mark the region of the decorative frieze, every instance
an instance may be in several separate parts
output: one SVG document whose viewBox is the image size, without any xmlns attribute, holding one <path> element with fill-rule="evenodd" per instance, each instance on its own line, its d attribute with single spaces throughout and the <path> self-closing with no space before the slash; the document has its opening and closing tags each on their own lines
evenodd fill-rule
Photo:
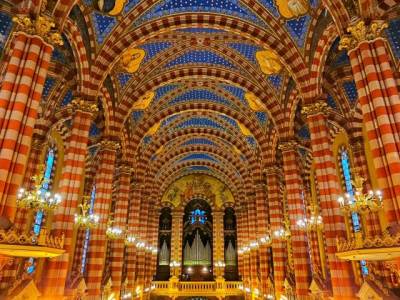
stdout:
<svg viewBox="0 0 400 300">
<path fill-rule="evenodd" d="M 303 106 L 302 111 L 301 111 L 303 115 L 307 117 L 307 116 L 314 115 L 321 113 L 326 113 L 328 106 L 326 102 L 321 100 L 320 100 L 311 104 Z"/>
</svg>

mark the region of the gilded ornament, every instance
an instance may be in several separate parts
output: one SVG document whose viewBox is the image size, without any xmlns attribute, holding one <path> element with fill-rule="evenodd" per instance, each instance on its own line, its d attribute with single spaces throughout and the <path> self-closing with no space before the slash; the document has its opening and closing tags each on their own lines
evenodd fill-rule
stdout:
<svg viewBox="0 0 400 300">
<path fill-rule="evenodd" d="M 326 102 L 322 101 L 318 101 L 311 104 L 303 106 L 302 111 L 301 111 L 303 115 L 308 116 L 318 114 L 322 112 L 323 114 L 327 110 L 328 106 Z"/>
<path fill-rule="evenodd" d="M 153 125 L 148 131 L 146 135 L 149 135 L 150 136 L 155 134 L 159 128 L 161 124 L 161 121 L 159 121 L 159 122 Z"/>
<path fill-rule="evenodd" d="M 76 110 L 80 110 L 85 112 L 89 112 L 93 114 L 97 112 L 98 112 L 98 108 L 96 104 L 90 102 L 84 101 L 85 100 L 78 98 L 74 98 L 68 105 L 68 107 L 70 107 Z"/>
<path fill-rule="evenodd" d="M 102 140 L 100 144 L 101 149 L 116 151 L 120 146 L 119 142 L 110 140 Z"/>
<path fill-rule="evenodd" d="M 349 26 L 347 29 L 348 34 L 345 35 L 341 38 L 339 46 L 339 50 L 345 49 L 347 50 L 351 50 L 357 47 L 358 44 L 364 41 L 370 41 L 376 39 L 382 35 L 382 31 L 388 27 L 388 24 L 382 21 L 373 21 L 367 26 L 364 21 L 360 21 L 353 26 Z"/>
<path fill-rule="evenodd" d="M 295 18 L 306 14 L 309 10 L 310 6 L 309 5 L 309 1 L 307 0 L 276 0 L 276 2 L 278 9 L 280 13 L 284 18 L 289 19 Z"/>
<path fill-rule="evenodd" d="M 263 50 L 261 51 L 257 51 L 256 54 L 256 58 L 260 66 L 262 72 L 267 75 L 275 74 L 280 72 L 282 68 L 282 66 L 279 60 L 279 57 L 273 52 L 269 50 Z"/>
<path fill-rule="evenodd" d="M 278 146 L 279 149 L 283 152 L 294 150 L 297 148 L 297 142 L 293 140 L 288 140 L 290 141 L 281 142 Z"/>
<path fill-rule="evenodd" d="M 17 25 L 17 30 L 25 32 L 33 35 L 37 35 L 43 38 L 43 39 L 51 44 L 63 46 L 63 41 L 60 33 L 56 31 L 56 25 L 52 18 L 45 16 L 38 16 L 36 20 L 33 20 L 26 16 L 21 17 L 14 17 L 13 20 Z"/>
<path fill-rule="evenodd" d="M 123 10 L 127 0 L 94 0 L 93 2 L 93 6 L 98 10 L 102 12 L 112 16 L 116 16 L 120 14 Z"/>
<path fill-rule="evenodd" d="M 250 92 L 246 92 L 245 94 L 245 98 L 247 101 L 250 107 L 253 111 L 266 111 L 267 109 L 265 105 L 254 93 Z"/>
<path fill-rule="evenodd" d="M 139 69 L 140 65 L 146 54 L 144 50 L 142 49 L 136 48 L 132 48 L 127 50 L 122 54 L 120 62 L 121 65 L 124 70 L 129 73 L 133 73 L 137 71 Z"/>
<path fill-rule="evenodd" d="M 252 135 L 250 131 L 246 126 L 239 122 L 237 123 L 242 134 L 246 136 L 250 136 Z"/>
<path fill-rule="evenodd" d="M 155 92 L 154 91 L 150 91 L 148 92 L 137 100 L 132 106 L 133 110 L 143 110 L 147 108 L 150 104 L 152 100 L 153 100 L 155 96 Z"/>
</svg>

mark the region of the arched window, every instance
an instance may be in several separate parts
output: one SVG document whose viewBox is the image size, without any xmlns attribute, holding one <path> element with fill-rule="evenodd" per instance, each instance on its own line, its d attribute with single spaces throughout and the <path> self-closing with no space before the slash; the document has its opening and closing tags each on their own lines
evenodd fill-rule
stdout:
<svg viewBox="0 0 400 300">
<path fill-rule="evenodd" d="M 342 146 L 339 152 L 339 159 L 341 170 L 343 185 L 345 192 L 352 196 L 354 195 L 354 191 L 352 183 L 352 177 L 351 166 L 350 162 L 349 153 L 346 147 Z M 361 229 L 360 218 L 357 213 L 351 213 L 351 221 L 354 232 L 359 232 Z M 365 261 L 360 261 L 361 270 L 363 275 L 368 275 L 368 269 Z"/>
<path fill-rule="evenodd" d="M 89 248 L 90 234 L 90 229 L 86 229 L 85 233 L 85 237 L 84 239 L 82 252 L 81 267 L 81 271 L 82 275 L 84 273 L 86 268 L 87 256 Z M 96 195 L 96 189 L 95 185 L 93 185 L 90 197 L 90 203 L 89 214 L 92 214 L 93 212 Z"/>
</svg>

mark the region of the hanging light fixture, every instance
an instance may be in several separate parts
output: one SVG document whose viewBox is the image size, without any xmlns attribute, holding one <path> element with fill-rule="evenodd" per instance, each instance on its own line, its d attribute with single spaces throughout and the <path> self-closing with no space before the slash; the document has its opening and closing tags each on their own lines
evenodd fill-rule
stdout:
<svg viewBox="0 0 400 300">
<path fill-rule="evenodd" d="M 339 203 L 341 209 L 344 214 L 357 213 L 363 214 L 371 212 L 375 212 L 379 211 L 382 207 L 382 192 L 379 190 L 371 190 L 367 193 L 363 193 L 363 183 L 366 181 L 362 177 L 357 175 L 352 182 L 355 191 L 353 195 L 347 193 L 343 196 L 341 196 L 337 199 Z"/>
<path fill-rule="evenodd" d="M 44 189 L 43 186 L 49 183 L 48 179 L 44 178 L 44 165 L 40 165 L 39 168 L 38 175 L 33 176 L 32 178 L 34 185 L 31 190 L 27 190 L 24 188 L 20 188 L 17 194 L 17 207 L 31 209 L 35 210 L 52 211 L 61 203 L 61 197 L 58 193 L 53 194 L 53 193 Z"/>
<path fill-rule="evenodd" d="M 118 227 L 112 226 L 112 225 L 114 221 L 110 219 L 108 222 L 106 231 L 106 235 L 108 239 L 114 240 L 119 239 L 123 237 L 124 230 Z"/>
<path fill-rule="evenodd" d="M 318 214 L 316 205 L 311 205 L 313 206 L 309 206 L 310 213 L 310 217 L 307 217 L 297 220 L 297 226 L 308 231 L 316 231 L 323 228 L 323 221 L 322 216 Z"/>
<path fill-rule="evenodd" d="M 84 196 L 83 203 L 82 203 L 78 206 L 80 210 L 80 214 L 75 214 L 75 223 L 78 227 L 86 229 L 90 229 L 95 228 L 99 225 L 98 224 L 100 218 L 97 214 L 93 214 L 90 210 L 90 205 L 87 201 L 91 198 L 87 196 Z"/>
</svg>

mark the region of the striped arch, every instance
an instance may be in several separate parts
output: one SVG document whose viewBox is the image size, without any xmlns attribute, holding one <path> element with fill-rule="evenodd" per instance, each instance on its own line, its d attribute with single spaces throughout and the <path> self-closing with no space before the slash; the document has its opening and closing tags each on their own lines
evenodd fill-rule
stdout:
<svg viewBox="0 0 400 300">
<path fill-rule="evenodd" d="M 336 26 L 338 32 L 342 34 L 346 32 L 346 29 L 350 22 L 350 17 L 347 11 L 345 4 L 342 0 L 327 0 L 325 1 L 324 1 L 326 9 L 328 10 L 333 19 Z"/>
</svg>

